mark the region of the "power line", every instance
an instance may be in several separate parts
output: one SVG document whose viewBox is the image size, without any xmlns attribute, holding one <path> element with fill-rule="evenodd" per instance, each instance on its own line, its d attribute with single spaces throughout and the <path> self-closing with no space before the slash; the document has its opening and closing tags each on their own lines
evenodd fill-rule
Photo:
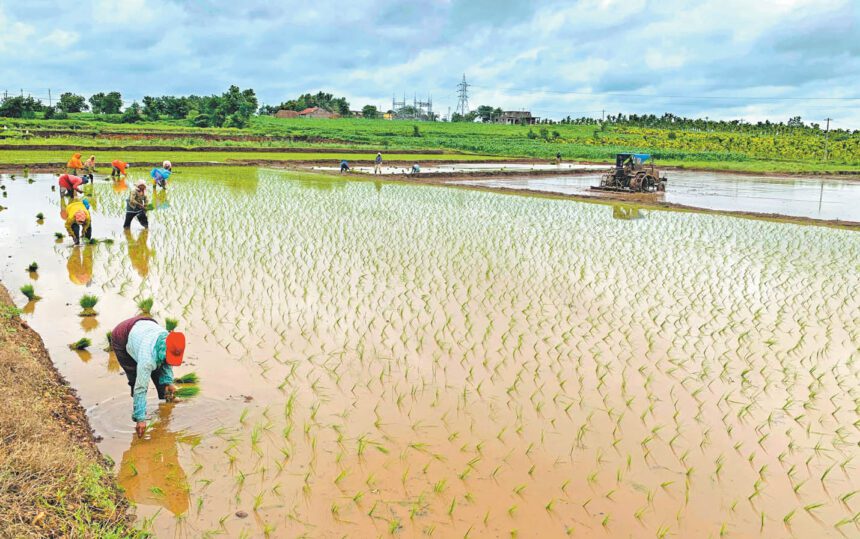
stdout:
<svg viewBox="0 0 860 539">
<path fill-rule="evenodd" d="M 466 116 L 469 112 L 468 93 L 468 89 L 469 85 L 466 80 L 465 74 L 463 74 L 463 78 L 461 82 L 457 85 L 458 91 L 458 102 L 456 111 L 462 116 Z"/>
</svg>

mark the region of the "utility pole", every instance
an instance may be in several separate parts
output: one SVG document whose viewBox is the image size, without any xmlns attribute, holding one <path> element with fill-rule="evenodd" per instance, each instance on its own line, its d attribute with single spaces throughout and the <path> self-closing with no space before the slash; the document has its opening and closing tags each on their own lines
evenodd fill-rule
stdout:
<svg viewBox="0 0 860 539">
<path fill-rule="evenodd" d="M 52 106 L 51 91 L 49 87 L 48 89 L 48 93 L 49 107 Z"/>
<path fill-rule="evenodd" d="M 605 120 L 605 109 L 602 109 L 601 120 L 601 122 L 604 122 Z"/>
<path fill-rule="evenodd" d="M 830 122 L 832 119 L 828 117 L 826 119 L 825 142 L 825 146 L 824 157 L 825 163 L 828 159 L 828 153 L 829 131 L 829 126 Z"/>
</svg>

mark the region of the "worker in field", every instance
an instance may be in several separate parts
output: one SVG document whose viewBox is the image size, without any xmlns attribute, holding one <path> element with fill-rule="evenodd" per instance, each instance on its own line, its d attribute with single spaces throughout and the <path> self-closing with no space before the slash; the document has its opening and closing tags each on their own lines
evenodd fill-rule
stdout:
<svg viewBox="0 0 860 539">
<path fill-rule="evenodd" d="M 556 164 L 561 164 L 562 160 L 562 156 L 560 152 L 557 152 L 556 155 Z"/>
<path fill-rule="evenodd" d="M 96 163 L 96 155 L 91 155 L 84 164 L 84 173 L 92 175 L 95 171 Z"/>
<path fill-rule="evenodd" d="M 146 194 L 146 182 L 142 179 L 137 181 L 135 188 L 131 193 L 127 201 L 127 205 L 125 218 L 123 226 L 124 229 L 129 229 L 132 221 L 136 218 L 145 229 L 148 229 L 148 221 L 146 213 L 148 204 L 148 200 Z"/>
<path fill-rule="evenodd" d="M 420 167 L 418 163 L 414 163 L 409 174 L 407 175 L 414 176 L 418 176 L 420 173 Z"/>
<path fill-rule="evenodd" d="M 128 163 L 119 160 L 115 160 L 111 162 L 112 167 L 111 178 L 119 178 L 127 176 L 127 169 L 132 166 Z"/>
<path fill-rule="evenodd" d="M 81 153 L 74 153 L 67 163 L 67 168 L 69 173 L 76 175 L 85 168 L 81 160 Z"/>
<path fill-rule="evenodd" d="M 132 417 L 137 435 L 142 438 L 146 430 L 146 406 L 147 394 L 150 378 L 156 387 L 158 398 L 169 402 L 174 400 L 176 391 L 172 368 L 181 365 L 185 349 L 185 335 L 180 332 L 169 332 L 148 316 L 137 316 L 119 323 L 111 332 L 111 345 L 119 363 L 126 375 L 133 399 L 133 410 Z"/>
<path fill-rule="evenodd" d="M 381 174 L 383 158 L 381 152 L 378 152 L 375 159 L 374 166 L 374 174 Z"/>
<path fill-rule="evenodd" d="M 91 239 L 92 235 L 92 227 L 90 211 L 84 200 L 73 200 L 66 206 L 65 210 L 67 217 L 65 221 L 65 228 L 69 235 L 73 240 L 75 245 L 79 245 L 82 237 L 86 239 Z"/>
<path fill-rule="evenodd" d="M 346 160 L 342 160 L 340 164 L 340 173 L 349 172 L 350 172 L 350 168 L 348 163 Z"/>
<path fill-rule="evenodd" d="M 166 160 L 163 164 L 162 168 L 156 168 L 152 169 L 150 174 L 153 179 L 154 192 L 159 187 L 166 191 L 167 180 L 172 173 L 172 166 L 171 162 Z"/>
<path fill-rule="evenodd" d="M 58 183 L 60 191 L 61 197 L 75 197 L 76 193 L 83 193 L 81 186 L 85 183 L 84 178 L 69 174 L 62 174 L 58 179 Z"/>
</svg>

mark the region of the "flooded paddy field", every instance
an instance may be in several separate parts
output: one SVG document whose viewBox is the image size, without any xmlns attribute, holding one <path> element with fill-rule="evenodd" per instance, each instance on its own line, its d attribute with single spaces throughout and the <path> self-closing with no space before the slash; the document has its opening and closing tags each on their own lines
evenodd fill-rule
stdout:
<svg viewBox="0 0 860 539">
<path fill-rule="evenodd" d="M 562 172 L 581 172 L 607 169 L 609 165 L 580 163 L 573 162 L 556 164 L 540 163 L 536 162 L 530 163 L 503 162 L 497 163 L 464 163 L 450 163 L 426 166 L 421 167 L 421 174 L 428 175 L 443 175 L 461 174 L 465 175 L 480 173 L 503 172 L 507 173 L 516 172 L 533 172 L 550 173 L 555 171 Z M 381 166 L 381 175 L 402 175 L 410 172 L 410 166 Z M 373 174 L 374 166 L 357 166 L 351 167 L 353 172 L 365 174 Z M 339 172 L 339 166 L 316 166 L 312 169 L 324 172 Z"/>
<path fill-rule="evenodd" d="M 642 212 L 639 219 L 622 219 L 606 205 L 429 186 L 322 178 L 254 168 L 184 170 L 156 198 L 149 231 L 121 232 L 126 184 L 97 179 L 93 190 L 94 237 L 114 240 L 76 248 L 62 238 L 61 206 L 53 175 L 0 177 L 7 196 L 0 199 L 0 278 L 19 300 L 18 287 L 31 283 L 42 300 L 21 304 L 60 370 L 77 390 L 141 522 L 161 536 L 386 536 L 765 537 L 856 536 L 860 531 L 860 350 L 860 236 L 851 231 L 676 212 Z M 136 301 L 152 296 L 156 318 L 175 317 L 188 339 L 186 364 L 175 372 L 199 374 L 201 395 L 172 405 L 157 406 L 150 389 L 152 426 L 144 439 L 134 438 L 128 387 L 114 356 L 104 351 L 106 331 L 137 311 Z M 77 300 L 85 293 L 99 296 L 96 318 L 81 318 Z M 73 352 L 66 346 L 84 335 L 94 340 L 88 352 Z"/>
<path fill-rule="evenodd" d="M 706 209 L 781 215 L 826 220 L 860 221 L 860 180 L 829 177 L 806 177 L 760 176 L 698 171 L 682 171 L 670 170 L 665 173 L 669 179 L 666 192 L 655 199 L 662 202 Z M 451 183 L 574 195 L 601 196 L 600 192 L 589 190 L 590 186 L 599 185 L 600 174 L 586 174 L 535 178 L 527 177 L 519 178 L 511 177 L 494 179 L 456 180 Z"/>
</svg>

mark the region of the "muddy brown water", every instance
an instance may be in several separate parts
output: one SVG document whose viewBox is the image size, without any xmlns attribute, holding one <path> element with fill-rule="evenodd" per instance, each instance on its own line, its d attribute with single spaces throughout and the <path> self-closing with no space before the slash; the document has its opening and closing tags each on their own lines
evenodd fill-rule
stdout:
<svg viewBox="0 0 860 539">
<path fill-rule="evenodd" d="M 55 363 L 78 392 L 140 520 L 161 536 L 402 536 L 716 537 L 857 536 L 860 501 L 860 432 L 859 237 L 856 232 L 685 213 L 636 211 L 593 204 L 424 186 L 311 178 L 261 168 L 188 170 L 155 200 L 149 233 L 120 231 L 126 186 L 97 178 L 93 195 L 95 236 L 115 241 L 76 248 L 52 235 L 62 229 L 55 175 L 0 177 L 9 197 L 0 199 L 0 277 L 25 307 L 17 287 L 31 282 L 43 299 L 26 305 L 26 319 L 41 333 Z M 151 430 L 143 440 L 133 438 L 129 390 L 115 357 L 103 351 L 105 332 L 136 311 L 136 299 L 153 296 L 155 317 L 177 317 L 189 340 L 186 362 L 176 373 L 198 372 L 201 395 L 173 405 L 157 403 L 150 389 Z M 95 319 L 79 318 L 78 298 L 87 292 L 100 296 Z M 87 334 L 95 342 L 87 353 L 72 352 L 66 345 Z M 36 276 L 25 270 L 33 260 L 40 264 Z"/>
<path fill-rule="evenodd" d="M 666 192 L 657 196 L 659 201 L 696 208 L 766 214 L 775 214 L 824 220 L 860 221 L 860 181 L 835 177 L 765 176 L 698 171 L 669 171 L 665 173 L 669 180 Z M 493 179 L 458 180 L 451 183 L 575 195 L 600 196 L 599 192 L 590 190 L 590 186 L 600 185 L 600 174 L 584 174 L 534 178 L 528 177 L 518 178 L 512 177 Z"/>
</svg>

